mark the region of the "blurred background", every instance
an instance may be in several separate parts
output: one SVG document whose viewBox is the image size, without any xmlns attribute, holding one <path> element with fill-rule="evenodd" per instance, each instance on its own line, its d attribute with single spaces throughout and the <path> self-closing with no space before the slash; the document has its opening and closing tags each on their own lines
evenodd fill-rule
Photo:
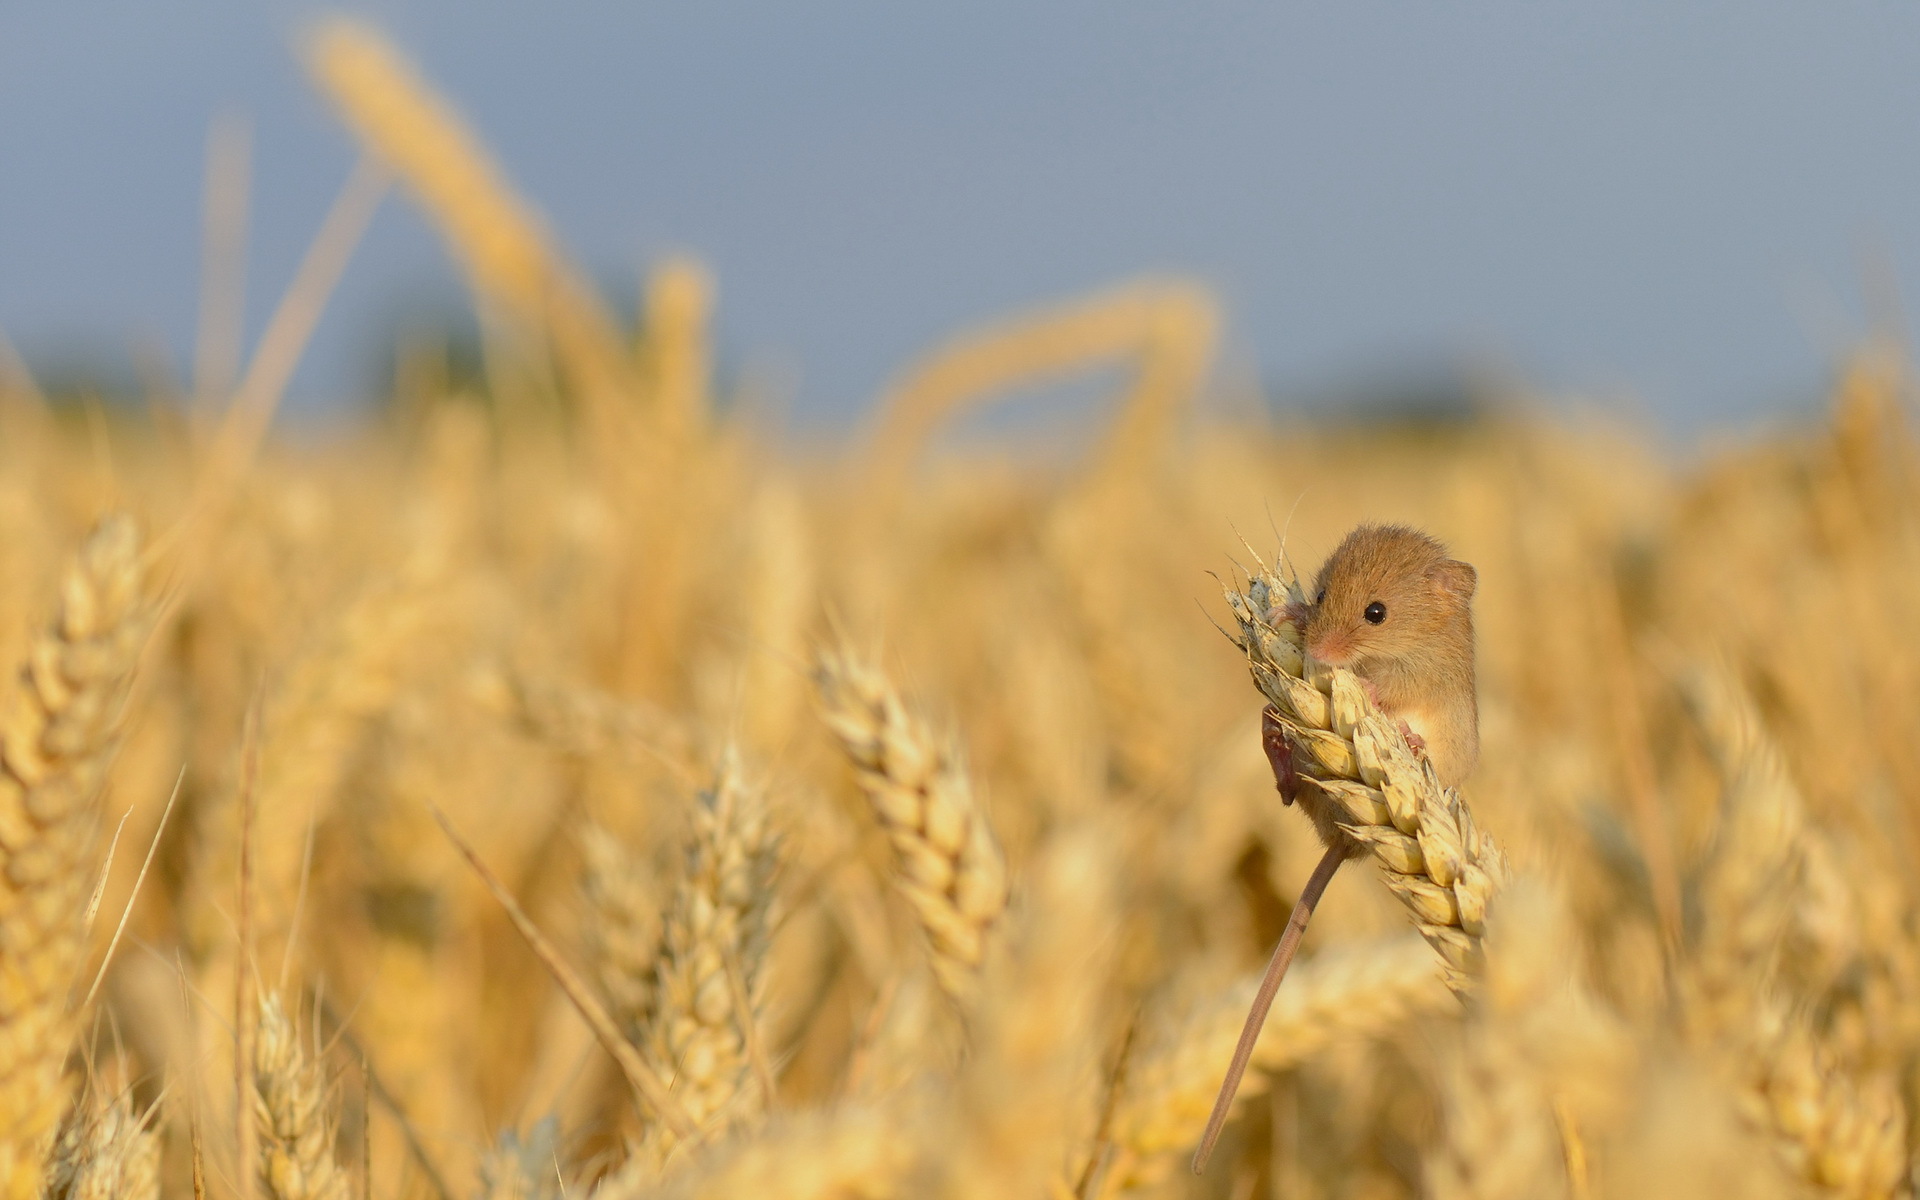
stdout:
<svg viewBox="0 0 1920 1200">
<path fill-rule="evenodd" d="M 1904 153 L 1920 91 L 1911 53 L 1920 12 L 1905 4 L 1632 0 L 1578 13 L 1505 0 L 1436 7 L 1369 2 L 1341 6 L 1074 2 L 1054 4 L 471 4 L 421 0 L 363 5 L 465 114 L 607 293 L 632 297 L 644 263 L 685 250 L 709 263 L 725 291 L 717 328 L 723 370 L 752 375 L 797 423 L 845 424 L 914 355 L 958 325 L 1146 271 L 1180 270 L 1216 288 L 1230 316 L 1221 373 L 1283 405 L 1343 406 L 1363 397 L 1442 406 L 1486 374 L 1646 415 L 1670 434 L 1811 407 L 1830 358 L 1868 327 L 1901 322 L 1896 296 L 1920 269 L 1920 159 Z M 196 0 L 162 6 L 106 0 L 91 4 L 8 3 L 0 23 L 0 325 L 50 381 L 80 374 L 123 389 L 142 367 L 192 361 L 208 123 L 227 116 L 251 129 L 253 180 L 247 262 L 249 345 L 285 284 L 356 150 L 302 77 L 293 48 L 312 5 Z M 458 275 L 413 207 L 388 202 L 344 278 L 288 396 L 297 412 L 334 411 L 379 390 L 399 328 L 467 312 Z"/>
</svg>

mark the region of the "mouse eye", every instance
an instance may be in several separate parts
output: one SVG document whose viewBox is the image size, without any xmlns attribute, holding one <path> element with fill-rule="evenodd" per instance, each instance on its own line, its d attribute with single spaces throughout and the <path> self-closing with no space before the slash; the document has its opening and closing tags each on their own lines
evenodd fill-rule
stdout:
<svg viewBox="0 0 1920 1200">
<path fill-rule="evenodd" d="M 1323 606 L 1326 598 L 1326 592 L 1323 587 L 1313 601 L 1314 607 Z"/>
<path fill-rule="evenodd" d="M 1376 600 L 1368 605 L 1363 614 L 1364 618 L 1370 623 L 1376 625 L 1382 624 L 1386 620 L 1387 613 L 1385 605 Z"/>
</svg>

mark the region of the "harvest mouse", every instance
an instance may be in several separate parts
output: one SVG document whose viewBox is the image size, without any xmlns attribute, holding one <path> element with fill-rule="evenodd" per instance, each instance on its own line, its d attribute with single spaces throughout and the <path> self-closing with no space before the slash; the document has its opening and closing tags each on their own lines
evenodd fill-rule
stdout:
<svg viewBox="0 0 1920 1200">
<path fill-rule="evenodd" d="M 1368 524 L 1351 531 L 1320 568 L 1308 603 L 1290 606 L 1284 616 L 1301 630 L 1308 658 L 1353 671 L 1383 714 L 1398 721 L 1411 749 L 1429 760 L 1442 786 L 1455 787 L 1470 774 L 1479 756 L 1471 604 L 1478 576 L 1471 565 L 1450 558 L 1438 540 L 1408 526 Z M 1308 807 L 1327 849 L 1298 897 L 1261 983 L 1193 1163 L 1196 1175 L 1203 1169 L 1223 1128 L 1264 1019 L 1322 894 L 1341 863 L 1359 847 L 1339 830 L 1336 815 L 1317 806 Z M 1292 804 L 1299 786 L 1285 732 L 1272 707 L 1263 712 L 1263 743 L 1284 803 Z"/>
<path fill-rule="evenodd" d="M 1290 609 L 1286 616 L 1301 628 L 1310 658 L 1354 671 L 1384 714 L 1399 721 L 1412 749 L 1430 759 L 1442 786 L 1458 786 L 1471 772 L 1479 756 L 1471 604 L 1478 576 L 1471 565 L 1449 558 L 1440 542 L 1417 530 L 1399 525 L 1362 525 L 1351 531 L 1320 568 L 1307 607 Z M 1263 723 L 1263 740 L 1284 799 L 1291 803 L 1294 782 L 1284 735 L 1271 713 Z"/>
</svg>

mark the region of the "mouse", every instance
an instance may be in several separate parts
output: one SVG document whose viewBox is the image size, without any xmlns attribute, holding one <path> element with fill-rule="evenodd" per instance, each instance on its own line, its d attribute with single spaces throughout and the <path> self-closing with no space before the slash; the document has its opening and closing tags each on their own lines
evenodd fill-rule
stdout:
<svg viewBox="0 0 1920 1200">
<path fill-rule="evenodd" d="M 1353 672 L 1382 714 L 1397 722 L 1412 752 L 1428 761 L 1442 786 L 1456 787 L 1470 775 L 1479 757 L 1471 604 L 1478 576 L 1470 564 L 1451 558 L 1442 542 L 1405 525 L 1364 524 L 1352 530 L 1322 565 L 1306 602 L 1291 604 L 1279 615 L 1300 629 L 1307 658 Z M 1202 1173 L 1222 1131 L 1265 1018 L 1319 902 L 1341 863 L 1362 849 L 1342 828 L 1332 805 L 1303 803 L 1326 849 L 1298 896 L 1263 976 L 1191 1166 L 1195 1174 Z M 1292 804 L 1299 792 L 1289 744 L 1277 712 L 1270 705 L 1263 713 L 1263 741 L 1283 803 Z"/>
<path fill-rule="evenodd" d="M 1317 572 L 1306 606 L 1291 605 L 1284 615 L 1302 631 L 1306 655 L 1324 664 L 1352 671 L 1383 714 L 1398 722 L 1413 752 L 1429 761 L 1443 786 L 1456 787 L 1471 774 L 1478 759 L 1478 727 L 1472 610 L 1478 575 L 1472 565 L 1450 557 L 1445 546 L 1432 536 L 1406 525 L 1363 524 L 1350 531 Z M 1291 804 L 1296 786 L 1282 728 L 1270 712 L 1263 721 L 1263 739 L 1283 800 Z"/>
</svg>

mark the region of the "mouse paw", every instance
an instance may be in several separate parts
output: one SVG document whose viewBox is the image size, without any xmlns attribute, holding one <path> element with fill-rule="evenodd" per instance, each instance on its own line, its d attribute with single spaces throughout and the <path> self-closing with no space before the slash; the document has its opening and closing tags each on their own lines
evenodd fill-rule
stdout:
<svg viewBox="0 0 1920 1200">
<path fill-rule="evenodd" d="M 1427 758 L 1427 747 L 1424 738 L 1410 727 L 1406 721 L 1398 722 L 1399 729 L 1408 746 L 1417 758 Z"/>
<path fill-rule="evenodd" d="M 1309 608 L 1305 603 L 1293 602 L 1285 605 L 1279 612 L 1278 616 L 1280 621 L 1292 623 L 1296 628 L 1304 632 L 1308 623 L 1309 615 Z"/>
<path fill-rule="evenodd" d="M 1284 805 L 1292 805 L 1297 784 L 1290 745 L 1276 709 L 1269 705 L 1262 712 L 1262 745 L 1274 773 L 1275 783 Z"/>
</svg>

